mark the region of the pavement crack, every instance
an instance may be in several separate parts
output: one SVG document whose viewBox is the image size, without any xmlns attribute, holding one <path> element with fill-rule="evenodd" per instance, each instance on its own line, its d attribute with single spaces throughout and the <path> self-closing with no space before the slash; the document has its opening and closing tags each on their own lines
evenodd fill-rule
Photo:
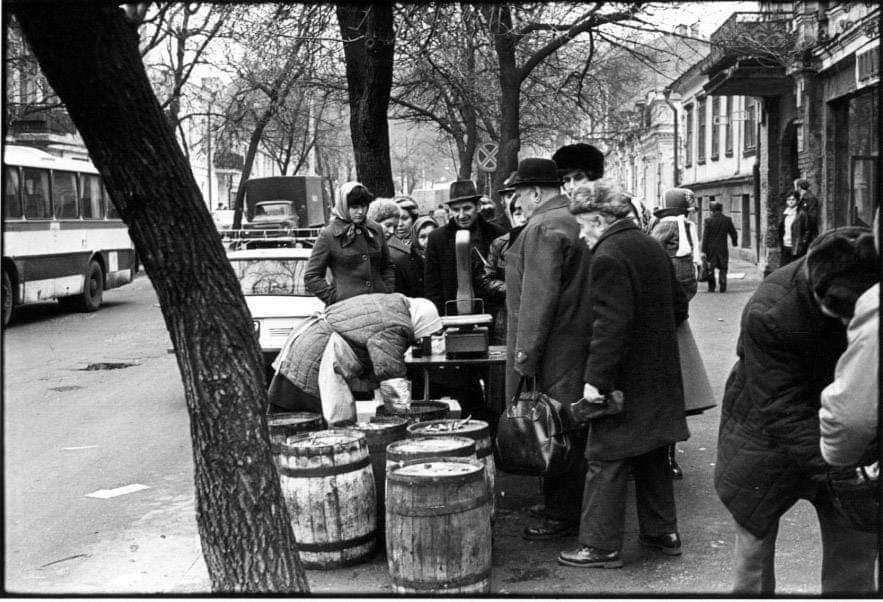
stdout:
<svg viewBox="0 0 883 602">
<path fill-rule="evenodd" d="M 90 554 L 80 553 L 82 554 L 77 554 L 53 561 L 40 566 L 39 568 L 45 568 L 57 564 L 71 560 L 79 558 L 87 558 L 91 556 Z"/>
</svg>

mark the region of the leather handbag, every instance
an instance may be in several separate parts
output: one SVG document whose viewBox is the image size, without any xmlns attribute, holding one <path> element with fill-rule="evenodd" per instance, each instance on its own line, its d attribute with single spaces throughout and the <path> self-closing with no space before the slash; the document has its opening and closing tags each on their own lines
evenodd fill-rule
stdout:
<svg viewBox="0 0 883 602">
<path fill-rule="evenodd" d="M 549 476 L 565 472 L 571 459 L 572 441 L 568 431 L 568 418 L 561 403 L 536 389 L 534 377 L 521 377 L 514 396 L 498 420 L 495 442 L 495 460 L 498 467 L 506 473 L 535 476 Z M 522 391 L 526 380 L 530 381 L 528 390 Z"/>
<path fill-rule="evenodd" d="M 701 264 L 699 265 L 697 279 L 698 282 L 708 282 L 711 277 L 711 272 L 710 265 L 707 260 L 703 258 Z"/>
</svg>

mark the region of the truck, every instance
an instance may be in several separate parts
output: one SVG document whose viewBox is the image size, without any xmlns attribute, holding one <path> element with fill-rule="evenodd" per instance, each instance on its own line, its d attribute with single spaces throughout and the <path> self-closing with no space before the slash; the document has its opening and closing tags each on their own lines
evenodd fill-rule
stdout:
<svg viewBox="0 0 883 602">
<path fill-rule="evenodd" d="M 246 181 L 243 206 L 233 207 L 234 211 L 242 214 L 242 228 L 258 230 L 284 230 L 321 227 L 326 223 L 330 209 L 330 198 L 321 176 L 275 176 L 273 177 L 253 178 Z"/>
</svg>

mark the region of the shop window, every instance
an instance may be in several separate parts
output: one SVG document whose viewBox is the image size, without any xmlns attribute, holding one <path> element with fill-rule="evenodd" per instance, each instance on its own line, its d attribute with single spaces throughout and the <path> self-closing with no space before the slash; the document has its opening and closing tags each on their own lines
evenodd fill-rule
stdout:
<svg viewBox="0 0 883 602">
<path fill-rule="evenodd" d="M 719 157 L 720 135 L 721 124 L 720 113 L 720 96 L 716 96 L 712 98 L 711 139 L 711 152 L 710 156 L 711 160 L 716 161 Z"/>
<path fill-rule="evenodd" d="M 704 164 L 706 159 L 706 142 L 707 118 L 706 99 L 698 100 L 697 107 L 697 163 Z"/>
</svg>

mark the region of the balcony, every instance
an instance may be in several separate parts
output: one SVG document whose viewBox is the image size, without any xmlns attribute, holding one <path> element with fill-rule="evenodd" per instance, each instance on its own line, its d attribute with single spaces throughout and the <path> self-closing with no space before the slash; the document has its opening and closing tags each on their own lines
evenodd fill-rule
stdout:
<svg viewBox="0 0 883 602">
<path fill-rule="evenodd" d="M 793 86 L 786 70 L 794 59 L 795 41 L 794 34 L 788 29 L 792 20 L 779 14 L 739 12 L 734 14 L 709 37 L 712 47 L 704 72 L 710 81 L 704 86 L 705 93 L 715 95 L 778 96 L 788 91 Z"/>
</svg>

